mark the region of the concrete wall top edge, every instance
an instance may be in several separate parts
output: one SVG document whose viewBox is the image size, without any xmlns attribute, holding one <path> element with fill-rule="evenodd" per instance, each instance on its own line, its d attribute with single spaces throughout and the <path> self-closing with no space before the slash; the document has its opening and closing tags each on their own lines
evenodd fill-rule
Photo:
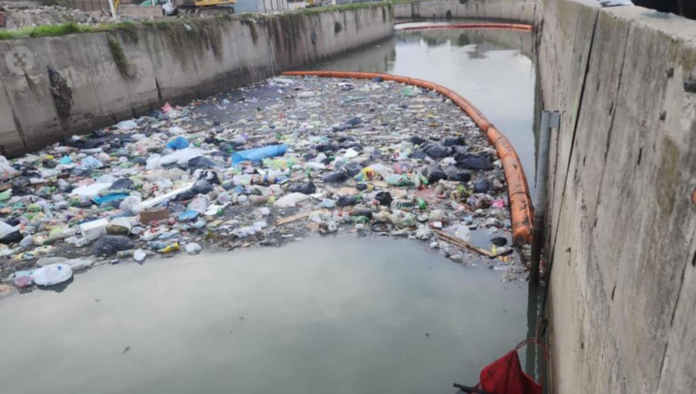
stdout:
<svg viewBox="0 0 696 394">
<path fill-rule="evenodd" d="M 672 38 L 682 41 L 694 41 L 696 44 L 696 21 L 687 19 L 677 15 L 659 12 L 641 7 L 609 7 L 601 10 L 615 17 L 629 22 L 634 23 L 642 28 L 647 28 L 660 31 Z"/>
</svg>

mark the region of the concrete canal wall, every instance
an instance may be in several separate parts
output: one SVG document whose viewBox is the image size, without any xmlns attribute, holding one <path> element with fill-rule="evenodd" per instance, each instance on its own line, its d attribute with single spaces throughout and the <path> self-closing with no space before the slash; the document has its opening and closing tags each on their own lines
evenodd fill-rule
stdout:
<svg viewBox="0 0 696 394">
<path fill-rule="evenodd" d="M 544 107 L 562 111 L 562 129 L 552 137 L 548 232 L 548 243 L 553 263 L 549 303 L 554 393 L 572 394 L 599 393 L 650 393 L 667 394 L 696 392 L 696 334 L 694 312 L 696 308 L 696 206 L 693 193 L 696 188 L 696 91 L 690 81 L 696 78 L 696 22 L 636 7 L 602 8 L 593 0 L 542 0 L 543 25 L 540 38 L 539 63 Z"/>
<path fill-rule="evenodd" d="M 0 41 L 0 52 L 3 56 L 0 66 L 0 149 L 10 156 L 38 149 L 63 137 L 86 132 L 135 116 L 139 116 L 167 101 L 182 103 L 193 98 L 202 98 L 235 87 L 254 82 L 289 69 L 299 67 L 384 38 L 393 33 L 392 13 L 389 6 L 377 5 L 372 7 L 328 12 L 298 12 L 265 17 L 257 21 L 236 18 L 231 20 L 216 19 L 194 20 L 187 23 L 168 20 L 128 26 L 103 32 L 78 34 L 60 37 L 48 37 Z M 73 104 L 68 116 L 60 116 L 51 93 L 47 66 L 57 70 L 66 80 L 72 91 Z M 17 47 L 32 58 L 20 72 L 3 58 Z"/>
<path fill-rule="evenodd" d="M 431 0 L 408 3 L 394 4 L 394 14 L 396 18 L 410 19 L 415 18 L 445 18 L 449 17 L 456 18 L 479 19 L 491 21 L 512 21 L 533 24 L 540 15 L 539 0 Z"/>
</svg>

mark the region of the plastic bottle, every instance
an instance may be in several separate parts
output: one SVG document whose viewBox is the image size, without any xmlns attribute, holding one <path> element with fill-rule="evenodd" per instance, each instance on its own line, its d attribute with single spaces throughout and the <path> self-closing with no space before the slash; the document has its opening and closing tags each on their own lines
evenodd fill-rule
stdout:
<svg viewBox="0 0 696 394">
<path fill-rule="evenodd" d="M 159 250 L 161 253 L 165 254 L 179 251 L 180 250 L 180 246 L 178 242 L 175 242 Z"/>
<path fill-rule="evenodd" d="M 135 252 L 135 250 L 123 250 L 125 251 L 120 251 L 116 254 L 118 258 L 128 258 L 133 256 Z"/>
</svg>

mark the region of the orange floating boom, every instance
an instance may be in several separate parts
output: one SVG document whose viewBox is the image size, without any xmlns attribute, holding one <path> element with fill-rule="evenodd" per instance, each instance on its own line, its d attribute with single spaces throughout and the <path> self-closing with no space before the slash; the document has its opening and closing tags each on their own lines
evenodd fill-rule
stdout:
<svg viewBox="0 0 696 394">
<path fill-rule="evenodd" d="M 435 91 L 450 99 L 466 113 L 487 136 L 491 143 L 495 146 L 504 170 L 508 191 L 512 221 L 512 233 L 513 243 L 520 245 L 532 243 L 532 229 L 533 207 L 525 174 L 519 158 L 514 149 L 505 136 L 485 118 L 483 114 L 470 102 L 453 91 L 440 85 L 418 79 L 381 73 L 368 73 L 337 71 L 294 71 L 282 73 L 286 76 L 309 76 L 337 78 L 373 79 L 377 77 L 390 81 L 416 86 Z"/>
<path fill-rule="evenodd" d="M 469 23 L 465 24 L 449 24 L 447 25 L 441 24 L 412 26 L 400 28 L 399 30 L 414 30 L 437 29 L 499 29 L 523 31 L 529 32 L 533 31 L 533 26 L 524 24 L 494 23 Z"/>
</svg>

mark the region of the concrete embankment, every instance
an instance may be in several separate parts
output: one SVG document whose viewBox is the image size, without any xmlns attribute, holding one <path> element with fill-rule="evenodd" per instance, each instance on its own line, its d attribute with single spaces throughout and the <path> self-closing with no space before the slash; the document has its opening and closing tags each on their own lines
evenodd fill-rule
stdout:
<svg viewBox="0 0 696 394">
<path fill-rule="evenodd" d="M 142 115 L 168 101 L 174 103 L 206 96 L 262 79 L 289 69 L 318 61 L 336 54 L 388 37 L 393 32 L 392 9 L 384 4 L 361 8 L 319 12 L 298 12 L 262 17 L 256 20 L 240 17 L 173 21 L 167 20 L 137 24 L 128 24 L 102 32 L 4 41 L 0 41 L 0 53 L 27 55 L 28 61 L 20 64 L 19 73 L 14 57 L 0 63 L 0 146 L 2 153 L 11 156 L 40 148 L 63 137 L 86 132 L 129 118 Z M 52 94 L 47 67 L 54 69 L 64 78 L 71 92 L 64 89 L 58 95 L 69 108 L 69 113 L 60 115 Z"/>
<path fill-rule="evenodd" d="M 513 21 L 533 24 L 539 18 L 539 2 L 535 0 L 432 0 L 394 4 L 394 17 L 399 18 L 411 19 L 422 18 L 456 18 L 479 19 L 491 21 Z"/>
<path fill-rule="evenodd" d="M 552 135 L 549 191 L 548 244 L 552 267 L 549 304 L 555 393 L 696 393 L 696 333 L 693 314 L 696 309 L 696 206 L 693 193 L 696 186 L 696 69 L 696 22 L 638 7 L 599 8 L 598 2 L 589 0 L 544 0 L 539 66 L 545 108 L 561 110 L 561 131 Z"/>
</svg>

